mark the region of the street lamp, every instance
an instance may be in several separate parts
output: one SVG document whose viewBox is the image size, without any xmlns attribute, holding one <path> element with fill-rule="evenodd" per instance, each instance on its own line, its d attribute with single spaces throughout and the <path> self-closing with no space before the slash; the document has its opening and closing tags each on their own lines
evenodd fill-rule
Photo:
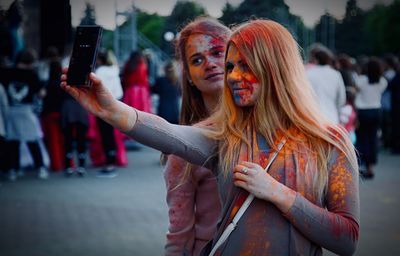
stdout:
<svg viewBox="0 0 400 256">
<path fill-rule="evenodd" d="M 173 32 L 169 31 L 168 31 L 166 32 L 165 32 L 163 36 L 165 41 L 170 42 L 174 39 L 175 36 Z"/>
</svg>

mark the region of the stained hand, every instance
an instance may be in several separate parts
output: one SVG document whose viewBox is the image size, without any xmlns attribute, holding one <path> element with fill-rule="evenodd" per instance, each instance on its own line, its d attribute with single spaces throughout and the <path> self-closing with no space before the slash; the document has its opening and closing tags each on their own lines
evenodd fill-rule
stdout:
<svg viewBox="0 0 400 256">
<path fill-rule="evenodd" d="M 256 197 L 270 202 L 275 204 L 283 213 L 287 212 L 290 208 L 294 201 L 296 196 L 296 192 L 282 184 L 276 180 L 269 174 L 259 165 L 251 162 L 242 161 L 234 167 L 233 174 L 234 184 L 239 187 L 243 188 Z"/>
<path fill-rule="evenodd" d="M 63 71 L 61 78 L 61 82 L 60 86 L 68 93 L 74 98 L 87 110 L 93 114 L 101 118 L 105 118 L 113 112 L 114 105 L 116 104 L 116 100 L 113 97 L 110 92 L 102 83 L 100 79 L 98 79 L 94 73 L 90 73 L 89 77 L 92 82 L 92 87 L 75 86 L 67 85 L 67 73 L 68 69 L 66 67 Z"/>
<path fill-rule="evenodd" d="M 268 200 L 269 196 L 274 188 L 278 182 L 272 177 L 267 173 L 264 170 L 260 165 L 250 162 L 243 161 L 235 166 L 233 172 L 234 184 L 246 190 L 251 193 L 256 197 L 261 199 Z"/>
</svg>

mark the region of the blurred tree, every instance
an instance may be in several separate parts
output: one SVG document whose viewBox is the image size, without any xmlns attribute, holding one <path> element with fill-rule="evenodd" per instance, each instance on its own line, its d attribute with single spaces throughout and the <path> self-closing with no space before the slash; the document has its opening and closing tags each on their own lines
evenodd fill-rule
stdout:
<svg viewBox="0 0 400 256">
<path fill-rule="evenodd" d="M 346 6 L 346 10 L 345 15 L 342 21 L 337 24 L 336 29 L 336 48 L 337 52 L 343 52 L 348 54 L 352 56 L 357 56 L 362 54 L 366 54 L 370 53 L 371 49 L 370 45 L 368 42 L 365 26 L 364 26 L 366 18 L 366 13 L 361 9 L 357 5 L 357 0 L 348 0 Z"/>
<path fill-rule="evenodd" d="M 315 26 L 315 39 L 316 41 L 321 43 L 332 50 L 333 51 L 335 50 L 337 42 L 336 43 L 337 38 L 336 34 L 338 25 L 338 20 L 329 13 L 325 11 L 325 14 L 321 16 L 318 22 Z"/>
<path fill-rule="evenodd" d="M 302 18 L 291 13 L 288 5 L 282 0 L 272 0 L 268 1 L 262 0 L 245 0 L 236 7 L 235 7 L 228 3 L 226 3 L 222 10 L 222 15 L 220 19 L 223 23 L 228 25 L 235 24 L 248 20 L 252 17 L 263 18 L 267 18 L 278 22 L 285 26 L 291 32 L 298 42 L 303 48 L 307 47 L 309 43 L 309 31 L 304 24 Z"/>
<path fill-rule="evenodd" d="M 193 1 L 184 1 L 178 0 L 175 5 L 169 17 L 167 17 L 163 31 L 162 35 L 167 32 L 171 32 L 175 34 L 185 25 L 190 21 L 199 16 L 207 14 L 204 8 L 201 4 Z M 167 40 L 162 40 L 162 47 L 164 51 L 171 55 L 173 54 L 173 49 L 171 43 L 166 41 Z"/>
<path fill-rule="evenodd" d="M 166 17 L 161 16 L 155 13 L 154 14 L 150 14 L 140 9 L 135 7 L 136 15 L 136 25 L 139 32 L 140 32 L 156 45 L 160 47 L 161 45 L 161 40 L 166 19 Z M 120 30 L 129 29 L 130 23 L 130 17 L 119 26 Z"/>
<path fill-rule="evenodd" d="M 153 14 L 149 14 L 146 12 L 139 10 L 137 10 L 137 26 L 139 31 L 155 44 L 160 47 L 161 46 L 161 42 L 163 30 L 165 25 L 166 18 L 155 13 Z"/>
<path fill-rule="evenodd" d="M 112 30 L 104 29 L 103 27 L 102 36 L 101 47 L 108 49 L 114 50 L 113 49 L 113 40 L 114 32 Z"/>
<path fill-rule="evenodd" d="M 167 18 L 164 31 L 170 31 L 174 33 L 178 32 L 180 29 L 182 27 L 190 21 L 197 17 L 198 16 L 207 14 L 204 8 L 201 4 L 200 4 L 193 1 L 184 1 L 178 0 L 180 1 L 177 1 L 172 11 L 170 16 L 168 17 Z"/>
<path fill-rule="evenodd" d="M 80 25 L 96 25 L 95 10 L 95 6 L 88 2 L 86 2 L 86 7 L 84 11 L 84 15 L 82 19 L 81 20 Z"/>
<path fill-rule="evenodd" d="M 400 1 L 397 0 L 388 6 L 379 5 L 375 5 L 367 14 L 365 27 L 368 34 L 368 38 L 370 42 L 373 54 L 382 54 L 388 52 L 396 53 L 399 54 L 400 52 L 400 8 Z"/>
<path fill-rule="evenodd" d="M 231 5 L 231 4 L 227 2 L 222 9 L 222 16 L 218 19 L 226 25 L 229 26 L 234 24 L 237 23 L 237 18 L 236 20 L 235 16 L 237 9 L 238 8 Z"/>
</svg>

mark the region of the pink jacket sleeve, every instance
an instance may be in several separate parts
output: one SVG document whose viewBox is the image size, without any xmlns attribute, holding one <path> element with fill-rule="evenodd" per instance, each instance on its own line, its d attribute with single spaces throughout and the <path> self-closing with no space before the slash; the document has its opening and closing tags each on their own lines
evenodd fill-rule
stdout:
<svg viewBox="0 0 400 256">
<path fill-rule="evenodd" d="M 195 187 L 190 178 L 182 183 L 182 179 L 184 171 L 187 162 L 177 156 L 169 155 L 167 163 L 164 172 L 164 176 L 167 192 L 167 197 L 166 197 L 169 210 L 168 212 L 169 218 L 169 226 L 166 238 L 165 255 L 171 256 L 176 255 L 183 255 L 186 250 L 190 256 L 193 249 L 195 238 Z"/>
</svg>

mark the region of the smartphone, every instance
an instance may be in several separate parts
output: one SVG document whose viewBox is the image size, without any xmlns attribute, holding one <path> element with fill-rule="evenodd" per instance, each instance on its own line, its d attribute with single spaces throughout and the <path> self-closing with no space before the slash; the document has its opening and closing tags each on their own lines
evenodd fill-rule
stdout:
<svg viewBox="0 0 400 256">
<path fill-rule="evenodd" d="M 67 76 L 67 84 L 75 86 L 91 86 L 91 81 L 90 83 L 89 76 L 90 72 L 94 71 L 96 62 L 97 52 L 100 45 L 102 34 L 102 27 L 96 25 L 90 26 L 82 26 L 77 27 L 74 40 L 72 53 L 70 59 L 68 71 Z"/>
</svg>

